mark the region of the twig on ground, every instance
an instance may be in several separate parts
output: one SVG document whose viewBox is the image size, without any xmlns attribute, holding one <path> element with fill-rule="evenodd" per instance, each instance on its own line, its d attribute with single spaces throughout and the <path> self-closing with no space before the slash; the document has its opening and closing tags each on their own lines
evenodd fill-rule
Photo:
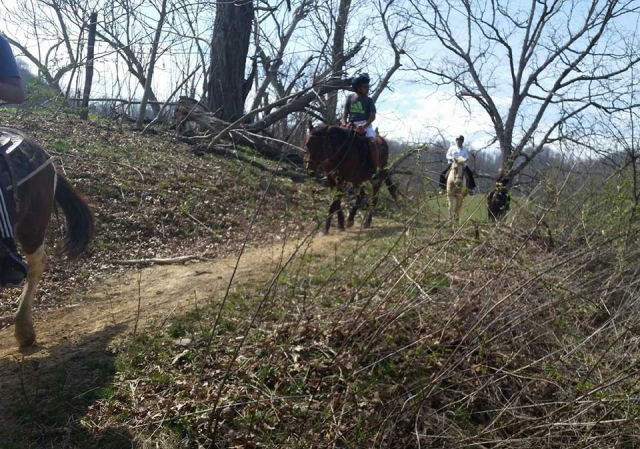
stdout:
<svg viewBox="0 0 640 449">
<path fill-rule="evenodd" d="M 208 253 L 204 253 L 200 255 L 191 255 L 174 257 L 166 258 L 132 259 L 128 260 L 113 260 L 108 262 L 117 265 L 138 265 L 153 264 L 162 265 L 177 264 L 186 262 L 192 260 L 201 260 L 207 258 Z"/>
</svg>

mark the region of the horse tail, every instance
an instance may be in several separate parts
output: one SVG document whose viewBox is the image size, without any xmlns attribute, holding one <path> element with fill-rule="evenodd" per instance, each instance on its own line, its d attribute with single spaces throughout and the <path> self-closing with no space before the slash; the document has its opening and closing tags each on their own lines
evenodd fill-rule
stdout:
<svg viewBox="0 0 640 449">
<path fill-rule="evenodd" d="M 56 173 L 55 199 L 62 209 L 66 218 L 66 232 L 63 247 L 63 252 L 67 254 L 70 258 L 76 258 L 86 251 L 90 240 L 94 236 L 95 228 L 95 222 L 93 214 L 82 194 L 70 184 L 68 180 L 58 173 Z"/>
<path fill-rule="evenodd" d="M 391 178 L 391 174 L 390 173 L 387 169 L 384 169 L 380 171 L 384 171 L 384 177 L 385 183 L 391 195 L 395 202 L 398 202 L 398 191 L 397 187 Z"/>
</svg>

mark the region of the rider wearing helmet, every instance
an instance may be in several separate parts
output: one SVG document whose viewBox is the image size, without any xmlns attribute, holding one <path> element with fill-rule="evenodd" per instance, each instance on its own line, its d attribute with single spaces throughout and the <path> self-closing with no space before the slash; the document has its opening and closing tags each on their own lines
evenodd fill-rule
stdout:
<svg viewBox="0 0 640 449">
<path fill-rule="evenodd" d="M 371 125 L 376 117 L 376 110 L 374 102 L 368 95 L 370 80 L 368 73 L 362 73 L 352 79 L 352 89 L 356 92 L 347 97 L 342 116 L 342 123 L 345 127 L 348 123 L 352 123 L 357 126 L 357 131 L 365 133 L 368 141 L 372 160 L 376 173 L 380 166 L 380 160 L 378 147 L 375 140 L 376 134 Z"/>
<path fill-rule="evenodd" d="M 0 188 L 0 287 L 15 287 L 21 285 L 27 273 L 27 267 L 18 253 L 14 237 L 15 215 L 15 204 L 13 195 L 9 194 L 3 184 Z M 8 42 L 4 36 L 0 35 L 0 101 L 17 104 L 22 103 L 25 98 L 25 93 L 14 55 Z"/>
<path fill-rule="evenodd" d="M 440 175 L 439 184 L 440 188 L 446 190 L 446 177 L 448 172 L 451 167 L 452 160 L 458 157 L 469 158 L 468 149 L 464 145 L 464 136 L 460 135 L 455 140 L 456 144 L 450 147 L 447 152 L 446 157 L 448 164 L 444 171 Z M 469 183 L 470 194 L 473 195 L 477 193 L 476 183 L 471 169 L 465 165 L 465 170 Z"/>
</svg>

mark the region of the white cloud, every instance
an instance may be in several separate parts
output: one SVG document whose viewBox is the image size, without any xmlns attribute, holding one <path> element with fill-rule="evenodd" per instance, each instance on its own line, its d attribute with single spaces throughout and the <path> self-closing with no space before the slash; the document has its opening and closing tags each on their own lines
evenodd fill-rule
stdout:
<svg viewBox="0 0 640 449">
<path fill-rule="evenodd" d="M 388 95 L 382 95 L 377 104 L 378 111 L 375 126 L 379 127 L 381 133 L 392 138 L 414 142 L 424 142 L 438 136 L 451 141 L 460 134 L 464 135 L 468 144 L 477 147 L 483 147 L 494 133 L 491 122 L 487 114 L 478 105 L 470 104 L 468 111 L 459 100 L 447 94 L 429 91 L 425 88 L 418 88 L 411 86 L 401 92 L 397 91 Z"/>
</svg>

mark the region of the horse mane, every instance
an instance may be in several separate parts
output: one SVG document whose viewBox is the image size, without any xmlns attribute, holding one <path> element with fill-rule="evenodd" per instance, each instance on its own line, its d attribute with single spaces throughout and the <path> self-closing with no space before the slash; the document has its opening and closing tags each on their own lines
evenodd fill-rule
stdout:
<svg viewBox="0 0 640 449">
<path fill-rule="evenodd" d="M 342 145 L 347 142 L 351 142 L 356 136 L 354 131 L 350 129 L 345 128 L 338 126 L 332 126 L 328 128 L 329 138 L 332 145 Z"/>
</svg>

